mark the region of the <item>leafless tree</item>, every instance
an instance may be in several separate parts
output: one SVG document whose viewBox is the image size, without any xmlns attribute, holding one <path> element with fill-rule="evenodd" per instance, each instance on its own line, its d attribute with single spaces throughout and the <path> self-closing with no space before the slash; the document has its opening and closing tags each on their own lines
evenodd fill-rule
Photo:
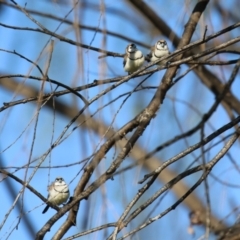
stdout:
<svg viewBox="0 0 240 240">
<path fill-rule="evenodd" d="M 1 239 L 15 239 L 20 236 L 31 239 L 181 239 L 240 239 L 239 223 L 238 182 L 240 172 L 239 161 L 240 109 L 239 46 L 240 36 L 239 1 L 198 0 L 158 1 L 126 0 L 118 1 L 100 0 L 7 1 L 1 0 L 0 11 L 0 51 L 1 73 L 0 77 L 1 91 L 0 121 L 1 143 L 1 195 L 3 199 L 1 210 Z M 170 54 L 153 63 L 148 63 L 129 75 L 124 73 L 122 65 L 124 51 L 128 43 L 135 43 L 146 55 L 157 39 L 166 39 L 170 48 Z M 67 204 L 63 206 L 50 205 L 52 210 L 42 216 L 43 205 L 47 202 L 47 186 L 55 176 L 62 176 L 69 185 L 71 196 Z"/>
</svg>

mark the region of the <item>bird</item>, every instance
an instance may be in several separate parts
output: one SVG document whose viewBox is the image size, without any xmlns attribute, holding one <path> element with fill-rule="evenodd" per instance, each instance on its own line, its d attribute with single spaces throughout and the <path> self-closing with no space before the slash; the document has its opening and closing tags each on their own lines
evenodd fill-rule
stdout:
<svg viewBox="0 0 240 240">
<path fill-rule="evenodd" d="M 151 49 L 151 51 L 150 53 L 146 55 L 145 59 L 149 62 L 153 62 L 162 58 L 162 57 L 167 55 L 170 54 L 167 44 L 168 43 L 164 40 L 160 40 L 156 42 L 155 47 L 154 45 Z M 161 64 L 161 60 L 160 62 L 157 64 Z"/>
<path fill-rule="evenodd" d="M 144 62 L 144 58 L 143 53 L 139 50 L 137 48 L 135 44 L 134 43 L 130 43 L 126 48 L 125 53 L 123 64 L 124 70 L 130 74 L 137 70 L 138 69 L 142 66 Z"/>
<path fill-rule="evenodd" d="M 69 190 L 68 185 L 67 185 L 62 177 L 57 177 L 53 183 L 49 186 L 48 187 L 48 195 L 47 202 L 49 202 L 55 205 L 59 205 L 64 203 L 68 200 L 69 196 Z M 42 213 L 46 213 L 50 206 L 48 204 L 44 209 Z"/>
</svg>

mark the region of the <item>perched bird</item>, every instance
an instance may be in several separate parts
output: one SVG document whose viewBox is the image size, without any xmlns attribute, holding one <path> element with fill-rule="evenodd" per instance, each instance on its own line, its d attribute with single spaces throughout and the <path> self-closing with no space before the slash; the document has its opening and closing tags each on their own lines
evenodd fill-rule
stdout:
<svg viewBox="0 0 240 240">
<path fill-rule="evenodd" d="M 170 54 L 167 44 L 168 43 L 164 40 L 160 40 L 156 42 L 155 47 L 154 45 L 151 49 L 151 52 L 145 57 L 146 61 L 151 62 L 153 62 L 162 58 L 162 57 L 167 55 Z M 159 64 L 162 62 L 158 63 Z"/>
<path fill-rule="evenodd" d="M 137 49 L 136 45 L 132 43 L 126 47 L 124 59 L 123 64 L 124 70 L 130 74 L 137 70 L 138 69 L 143 65 L 144 61 L 144 57 L 141 51 Z"/>
<path fill-rule="evenodd" d="M 69 196 L 69 190 L 67 185 L 62 177 L 57 177 L 53 183 L 49 186 L 48 187 L 48 202 L 49 202 L 55 205 L 59 205 L 64 203 L 68 200 Z M 48 204 L 44 209 L 42 213 L 44 214 L 48 210 L 50 206 Z"/>
</svg>

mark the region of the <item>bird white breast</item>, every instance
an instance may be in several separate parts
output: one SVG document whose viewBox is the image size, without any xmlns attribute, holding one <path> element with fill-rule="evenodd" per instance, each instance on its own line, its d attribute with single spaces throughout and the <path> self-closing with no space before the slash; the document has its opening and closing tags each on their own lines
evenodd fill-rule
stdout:
<svg viewBox="0 0 240 240">
<path fill-rule="evenodd" d="M 170 52 L 166 49 L 161 49 L 163 50 L 155 50 L 154 54 L 153 52 L 152 55 L 151 62 L 153 62 L 160 59 L 162 57 L 168 54 Z"/>
<path fill-rule="evenodd" d="M 144 58 L 142 53 L 141 51 L 137 51 L 134 53 L 130 53 L 126 61 L 126 63 L 124 67 L 124 68 L 126 72 L 130 72 L 131 73 L 135 71 L 142 66 L 144 62 Z"/>
<path fill-rule="evenodd" d="M 68 189 L 67 185 L 58 185 L 60 186 L 55 186 L 54 189 L 53 189 L 49 192 L 50 196 L 49 195 L 48 201 L 52 203 L 52 204 L 59 205 L 67 201 L 67 200 L 69 196 L 69 191 L 67 191 Z"/>
</svg>

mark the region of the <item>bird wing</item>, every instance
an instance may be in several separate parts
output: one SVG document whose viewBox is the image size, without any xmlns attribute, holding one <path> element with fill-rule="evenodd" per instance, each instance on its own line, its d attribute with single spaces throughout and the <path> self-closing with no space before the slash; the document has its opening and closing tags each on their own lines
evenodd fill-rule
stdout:
<svg viewBox="0 0 240 240">
<path fill-rule="evenodd" d="M 148 62 L 150 62 L 152 57 L 152 53 L 150 53 L 145 56 L 145 60 Z"/>
<path fill-rule="evenodd" d="M 123 67 L 125 67 L 127 60 L 127 55 L 125 53 L 123 63 Z"/>
<path fill-rule="evenodd" d="M 48 192 L 52 190 L 54 186 L 54 182 L 52 182 L 48 187 Z"/>
<path fill-rule="evenodd" d="M 145 56 L 145 60 L 148 62 L 150 62 L 152 57 L 152 52 L 154 52 L 155 47 L 153 47 L 155 46 L 151 47 L 151 49 L 150 53 Z"/>
</svg>

